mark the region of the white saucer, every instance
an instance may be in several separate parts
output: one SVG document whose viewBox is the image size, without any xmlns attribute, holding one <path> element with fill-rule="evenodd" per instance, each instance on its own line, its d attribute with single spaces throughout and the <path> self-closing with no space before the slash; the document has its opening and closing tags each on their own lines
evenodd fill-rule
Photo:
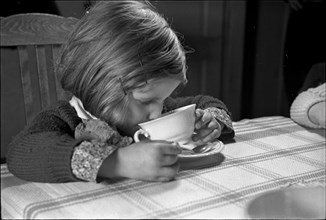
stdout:
<svg viewBox="0 0 326 220">
<path fill-rule="evenodd" d="M 224 148 L 224 144 L 220 141 L 218 140 L 207 144 L 212 145 L 213 145 L 211 150 L 207 152 L 195 154 L 180 154 L 178 155 L 179 159 L 183 159 L 181 160 L 188 159 L 195 159 L 202 158 L 216 154 L 220 153 Z"/>
</svg>

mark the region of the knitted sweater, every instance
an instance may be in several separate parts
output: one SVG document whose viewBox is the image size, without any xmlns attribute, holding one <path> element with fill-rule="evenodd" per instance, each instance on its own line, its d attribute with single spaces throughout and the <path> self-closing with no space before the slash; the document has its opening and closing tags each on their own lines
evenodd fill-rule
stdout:
<svg viewBox="0 0 326 220">
<path fill-rule="evenodd" d="M 74 150 L 82 141 L 74 138 L 74 133 L 77 125 L 82 122 L 75 110 L 67 101 L 60 101 L 55 105 L 46 109 L 38 114 L 31 123 L 26 126 L 24 130 L 19 133 L 10 144 L 7 156 L 7 163 L 9 171 L 19 178 L 30 181 L 39 182 L 47 182 L 54 183 L 80 181 L 80 179 L 76 178 L 72 172 L 71 161 Z M 163 113 L 192 103 L 196 103 L 198 108 L 204 109 L 210 107 L 216 107 L 225 110 L 231 116 L 226 107 L 220 100 L 207 96 L 194 96 L 196 97 L 176 98 L 177 99 L 168 98 L 164 104 Z M 225 126 L 220 139 L 226 139 L 234 137 L 234 132 L 233 128 L 229 126 Z"/>
<path fill-rule="evenodd" d="M 322 102 L 325 103 L 326 101 L 326 83 L 324 83 L 315 88 L 311 88 L 305 91 L 300 93 L 295 99 L 292 104 L 290 110 L 290 116 L 293 120 L 299 124 L 312 128 L 322 128 L 322 126 L 317 124 L 313 123 L 309 116 L 309 111 L 312 107 L 318 103 Z"/>
</svg>

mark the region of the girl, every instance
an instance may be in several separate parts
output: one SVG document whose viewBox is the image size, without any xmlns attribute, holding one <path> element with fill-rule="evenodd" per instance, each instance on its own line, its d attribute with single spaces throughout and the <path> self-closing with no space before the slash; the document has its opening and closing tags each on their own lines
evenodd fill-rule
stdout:
<svg viewBox="0 0 326 220">
<path fill-rule="evenodd" d="M 135 144 L 131 138 L 138 128 L 137 124 L 159 117 L 163 113 L 188 104 L 196 103 L 196 134 L 192 139 L 200 144 L 219 138 L 232 138 L 234 134 L 229 112 L 221 101 L 207 96 L 200 96 L 181 98 L 171 98 L 172 94 L 186 83 L 186 70 L 185 51 L 175 33 L 164 19 L 151 4 L 145 1 L 103 1 L 95 4 L 91 10 L 82 18 L 64 46 L 58 63 L 57 72 L 61 77 L 62 88 L 73 95 L 70 101 L 60 101 L 54 106 L 38 114 L 35 118 L 12 142 L 7 157 L 8 169 L 16 176 L 25 180 L 41 182 L 98 181 L 98 178 L 131 178 L 148 181 L 168 181 L 174 178 L 178 172 L 179 167 L 177 156 L 181 151 L 174 143 L 163 141 L 144 140 Z"/>
</svg>

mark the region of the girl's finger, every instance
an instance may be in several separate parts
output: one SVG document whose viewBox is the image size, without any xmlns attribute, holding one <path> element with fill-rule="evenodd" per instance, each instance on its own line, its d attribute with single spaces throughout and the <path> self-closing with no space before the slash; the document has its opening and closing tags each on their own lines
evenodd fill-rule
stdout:
<svg viewBox="0 0 326 220">
<path fill-rule="evenodd" d="M 220 136 L 221 132 L 221 126 L 216 120 L 212 120 L 207 126 L 206 128 L 202 128 L 202 129 L 196 131 L 196 133 L 193 137 L 193 139 L 194 141 L 203 140 L 208 136 L 215 130 L 219 131 L 218 133 L 218 137 Z"/>
<path fill-rule="evenodd" d="M 178 156 L 176 155 L 165 155 L 161 157 L 160 160 L 160 164 L 163 166 L 170 166 L 176 163 L 178 159 Z"/>
<path fill-rule="evenodd" d="M 180 154 L 182 150 L 181 149 L 178 143 L 174 143 L 170 144 L 164 144 L 160 146 L 161 153 L 164 155 L 176 155 Z"/>
<path fill-rule="evenodd" d="M 195 112 L 196 121 L 199 120 L 200 120 L 204 113 L 204 110 L 200 109 L 196 109 Z"/>
<path fill-rule="evenodd" d="M 180 167 L 180 164 L 177 162 L 169 166 L 165 166 L 161 168 L 160 169 L 158 172 L 158 181 L 168 181 L 173 179 L 179 171 Z"/>
<path fill-rule="evenodd" d="M 203 120 L 207 120 L 208 121 L 198 122 L 196 123 L 195 128 L 196 129 L 198 130 L 203 128 L 204 124 L 206 127 L 204 127 L 212 130 L 216 128 L 220 128 L 221 127 L 218 121 L 211 115 L 212 116 L 207 116 L 209 117 Z"/>
<path fill-rule="evenodd" d="M 206 143 L 216 139 L 221 135 L 221 131 L 217 129 L 214 129 L 212 132 L 203 139 L 203 142 Z"/>
<path fill-rule="evenodd" d="M 203 117 L 202 115 L 201 120 L 199 120 L 195 123 L 195 127 L 196 129 L 200 129 L 203 126 L 211 121 L 212 121 L 213 117 L 211 114 L 212 113 L 206 112 L 204 112 Z"/>
</svg>

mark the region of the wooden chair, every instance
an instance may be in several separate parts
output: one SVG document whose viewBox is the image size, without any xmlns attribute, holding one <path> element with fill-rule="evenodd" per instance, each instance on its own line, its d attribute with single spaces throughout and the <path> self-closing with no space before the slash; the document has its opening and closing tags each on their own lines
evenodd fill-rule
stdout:
<svg viewBox="0 0 326 220">
<path fill-rule="evenodd" d="M 65 99 L 65 94 L 61 87 L 57 76 L 54 71 L 54 63 L 57 57 L 60 47 L 66 39 L 68 34 L 74 27 L 78 19 L 74 18 L 66 18 L 55 15 L 35 13 L 29 14 L 19 14 L 6 17 L 1 17 L 1 114 L 1 163 L 5 162 L 5 158 L 8 145 L 14 136 L 42 109 L 54 103 L 59 99 Z"/>
</svg>

